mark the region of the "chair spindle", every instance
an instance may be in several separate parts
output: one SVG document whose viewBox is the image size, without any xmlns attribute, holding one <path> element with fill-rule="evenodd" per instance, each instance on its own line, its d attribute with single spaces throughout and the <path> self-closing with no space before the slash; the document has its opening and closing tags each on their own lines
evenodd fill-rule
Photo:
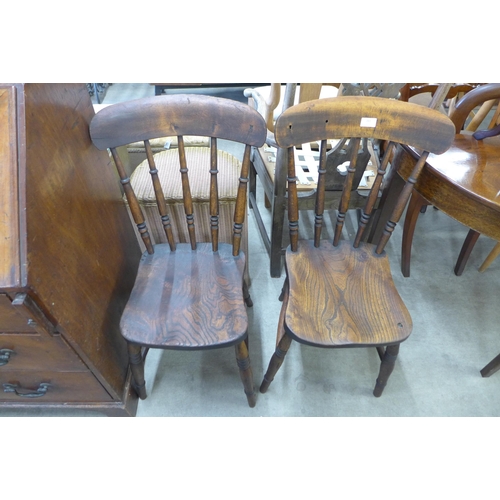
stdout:
<svg viewBox="0 0 500 500">
<path fill-rule="evenodd" d="M 361 215 L 356 236 L 353 247 L 358 248 L 365 230 L 370 220 L 374 206 L 379 194 L 380 188 L 390 160 L 394 144 L 392 141 L 388 143 L 380 165 L 377 170 L 377 174 L 374 181 Z M 376 159 L 377 163 L 378 159 Z"/>
<path fill-rule="evenodd" d="M 326 163 L 326 151 L 327 141 L 322 139 L 320 147 L 320 157 L 318 171 L 317 193 L 316 195 L 315 216 L 314 243 L 315 247 L 319 247 L 323 222 L 323 218 L 325 199 L 325 185 Z"/>
<path fill-rule="evenodd" d="M 250 156 L 251 148 L 249 145 L 245 145 L 245 149 L 241 168 L 234 215 L 233 238 L 233 256 L 239 255 L 242 233 L 243 224 L 245 219 L 247 199 L 247 186 L 249 179 Z"/>
<path fill-rule="evenodd" d="M 381 236 L 376 249 L 376 254 L 381 254 L 385 247 L 408 202 L 413 190 L 413 188 L 426 162 L 429 153 L 424 151 L 421 155 L 405 185 L 401 193 L 390 217 L 386 223 L 383 233 Z"/>
<path fill-rule="evenodd" d="M 184 207 L 191 247 L 194 251 L 196 248 L 196 240 L 194 219 L 192 198 L 190 188 L 184 142 L 183 136 L 178 136 L 178 149 L 182 184 Z"/>
<path fill-rule="evenodd" d="M 219 223 L 219 210 L 218 187 L 218 181 L 217 176 L 218 172 L 217 155 L 217 138 L 211 138 L 211 143 L 210 188 L 210 208 L 211 230 L 212 248 L 215 253 L 218 249 Z"/>
<path fill-rule="evenodd" d="M 116 148 L 110 148 L 111 153 L 120 178 L 120 181 L 123 187 L 131 213 L 143 241 L 149 254 L 153 254 L 154 250 L 145 220 L 145 219 L 134 191 L 130 182 L 130 178 L 126 173 L 122 163 L 118 154 Z"/>
<path fill-rule="evenodd" d="M 163 190 L 161 186 L 153 154 L 149 140 L 145 140 L 144 142 L 146 154 L 149 166 L 158 209 L 164 229 L 171 251 L 175 251 L 176 245 L 173 236 L 171 223 L 168 214 Z"/>
<path fill-rule="evenodd" d="M 294 252 L 297 251 L 298 241 L 298 212 L 297 189 L 297 179 L 295 171 L 294 147 L 291 147 L 287 149 L 288 158 L 287 162 L 288 166 L 288 174 L 287 178 L 288 194 L 289 229 L 291 250 Z"/>
<path fill-rule="evenodd" d="M 361 142 L 361 138 L 352 138 L 353 143 L 351 151 L 351 156 L 348 169 L 347 170 L 347 175 L 342 192 L 335 230 L 333 245 L 337 246 L 339 242 L 350 200 L 351 193 L 358 155 L 359 146 Z"/>
</svg>

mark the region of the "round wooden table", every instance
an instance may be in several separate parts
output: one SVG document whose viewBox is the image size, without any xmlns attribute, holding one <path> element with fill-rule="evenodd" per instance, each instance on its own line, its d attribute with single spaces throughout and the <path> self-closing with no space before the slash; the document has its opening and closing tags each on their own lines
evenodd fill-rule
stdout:
<svg viewBox="0 0 500 500">
<path fill-rule="evenodd" d="M 442 155 L 429 155 L 427 162 L 415 186 L 415 190 L 431 204 L 449 216 L 470 228 L 497 241 L 500 241 L 500 136 L 486 138 L 482 140 L 475 140 L 471 133 L 463 132 L 456 136 L 450 149 Z M 391 212 L 397 197 L 419 156 L 416 151 L 405 146 L 399 153 L 400 164 L 398 174 L 393 176 L 387 197 L 380 208 L 380 215 L 375 227 L 372 239 L 377 242 L 377 236 L 382 231 L 386 221 Z M 500 354 L 481 371 L 483 376 L 489 376 L 500 368 Z"/>
</svg>

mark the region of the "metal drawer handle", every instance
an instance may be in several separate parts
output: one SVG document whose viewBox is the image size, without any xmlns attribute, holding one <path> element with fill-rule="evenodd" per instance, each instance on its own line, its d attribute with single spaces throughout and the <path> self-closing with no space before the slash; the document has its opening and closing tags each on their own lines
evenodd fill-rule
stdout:
<svg viewBox="0 0 500 500">
<path fill-rule="evenodd" d="M 47 392 L 48 388 L 51 384 L 47 383 L 41 383 L 36 391 L 30 389 L 26 389 L 14 384 L 4 383 L 3 385 L 5 393 L 14 392 L 17 396 L 31 398 L 35 398 L 44 396 Z"/>
<path fill-rule="evenodd" d="M 11 354 L 15 354 L 15 351 L 14 351 L 10 349 L 0 349 L 0 366 L 6 365 L 9 362 Z"/>
</svg>

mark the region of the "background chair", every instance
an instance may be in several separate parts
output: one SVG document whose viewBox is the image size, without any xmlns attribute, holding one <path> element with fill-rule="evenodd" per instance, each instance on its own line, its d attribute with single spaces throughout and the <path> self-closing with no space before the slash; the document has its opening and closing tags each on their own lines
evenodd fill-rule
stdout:
<svg viewBox="0 0 500 500">
<path fill-rule="evenodd" d="M 260 388 L 260 392 L 266 392 L 283 361 L 292 340 L 312 346 L 331 348 L 356 347 L 376 347 L 381 359 L 380 371 L 373 393 L 376 397 L 380 396 L 394 367 L 400 344 L 410 335 L 412 327 L 411 318 L 393 282 L 385 246 L 408 201 L 413 185 L 424 165 L 429 151 L 439 154 L 447 150 L 454 138 L 454 127 L 448 118 L 437 111 L 420 106 L 394 100 L 365 97 L 341 97 L 330 99 L 321 99 L 294 106 L 283 113 L 278 119 L 275 130 L 276 141 L 281 148 L 288 148 L 288 212 L 290 239 L 291 243 L 286 252 L 286 276 L 281 313 L 279 320 L 276 350 L 272 357 Z M 404 189 L 377 245 L 363 242 L 363 234 L 368 225 L 394 146 L 399 143 L 410 144 L 424 151 Z M 313 140 L 321 141 L 319 176 L 316 196 L 314 240 L 299 240 L 299 212 L 296 170 L 292 147 Z M 342 231 L 348 210 L 360 142 L 366 138 L 389 141 L 365 205 L 353 243 L 347 240 L 347 231 Z M 326 143 L 329 138 L 348 138 L 352 145 L 350 161 L 335 224 L 333 243 L 321 238 L 324 210 L 326 167 Z"/>
<path fill-rule="evenodd" d="M 100 149 L 110 148 L 134 219 L 146 249 L 140 262 L 135 284 L 120 323 L 121 332 L 128 344 L 130 364 L 136 390 L 143 400 L 146 396 L 144 373 L 144 356 L 150 347 L 166 349 L 204 349 L 235 346 L 237 361 L 249 406 L 255 406 L 255 395 L 248 351 L 247 322 L 244 300 L 248 295 L 244 281 L 245 255 L 240 251 L 242 230 L 246 209 L 246 195 L 251 146 L 258 147 L 264 143 L 266 132 L 265 123 L 261 116 L 247 105 L 228 100 L 205 96 L 173 95 L 140 99 L 109 106 L 95 115 L 90 126 L 92 141 Z M 167 243 L 154 244 L 151 240 L 142 210 L 116 148 L 139 140 L 144 141 L 155 196 Z M 178 135 L 177 165 L 181 186 L 186 225 L 189 236 L 189 243 L 176 243 L 160 180 L 162 167 L 156 164 L 149 142 L 151 138 Z M 193 212 L 193 196 L 189 173 L 189 158 L 183 143 L 183 135 L 211 136 L 211 148 L 205 164 L 206 184 L 210 186 L 210 213 L 211 243 L 197 242 L 197 222 Z M 219 227 L 224 223 L 219 216 L 218 171 L 227 167 L 217 147 L 217 139 L 225 139 L 245 144 L 245 151 L 238 182 L 238 192 L 234 216 L 232 245 L 219 242 Z"/>
<path fill-rule="evenodd" d="M 339 95 L 366 95 L 391 98 L 398 97 L 399 91 L 404 84 L 346 83 L 332 83 L 328 84 L 314 83 L 290 83 L 283 86 L 277 83 L 265 88 L 246 89 L 245 94 L 249 99 L 249 104 L 254 106 L 263 116 L 266 121 L 268 132 L 265 146 L 253 149 L 250 181 L 249 202 L 258 225 L 262 238 L 270 256 L 270 272 L 272 277 L 280 277 L 285 244 L 283 231 L 286 207 L 286 175 L 287 153 L 277 147 L 274 137 L 274 122 L 281 113 L 292 105 L 320 98 L 327 98 Z M 300 161 L 302 168 L 297 170 L 300 209 L 313 209 L 316 189 L 318 161 L 318 144 L 312 144 L 296 145 L 294 152 L 297 166 Z M 349 153 L 344 143 L 331 140 L 328 144 L 325 202 L 327 207 L 333 207 L 339 200 L 345 173 L 337 170 L 344 162 Z M 376 152 L 370 149 L 374 144 L 363 141 L 359 153 L 358 168 L 352 188 L 351 208 L 364 206 L 364 197 L 357 192 L 366 169 Z M 268 232 L 257 202 L 256 178 L 262 183 L 266 207 L 271 209 L 271 226 Z"/>
<path fill-rule="evenodd" d="M 472 129 L 478 126 L 478 120 L 475 120 L 476 124 L 465 128 L 465 132 L 462 132 L 467 119 L 470 117 L 472 111 L 479 106 L 479 112 L 472 118 L 482 117 L 481 122 L 484 120 L 484 109 L 491 109 L 495 102 L 500 96 L 500 84 L 489 84 L 477 87 L 467 93 L 451 110 L 450 117 L 455 126 L 456 133 L 472 133 Z M 401 266 L 402 274 L 406 277 L 410 277 L 410 270 L 411 248 L 416 224 L 419 214 L 429 203 L 420 195 L 415 190 L 412 194 L 408 207 L 403 229 Z M 455 266 L 455 275 L 461 275 L 475 243 L 479 237 L 479 233 L 471 230 L 466 238 Z M 496 112 L 490 123 L 490 126 L 496 125 L 496 120 L 498 120 L 498 115 Z M 494 258 L 494 253 L 487 258 L 488 264 Z M 476 158 L 470 158 L 470 162 L 476 162 Z"/>
</svg>

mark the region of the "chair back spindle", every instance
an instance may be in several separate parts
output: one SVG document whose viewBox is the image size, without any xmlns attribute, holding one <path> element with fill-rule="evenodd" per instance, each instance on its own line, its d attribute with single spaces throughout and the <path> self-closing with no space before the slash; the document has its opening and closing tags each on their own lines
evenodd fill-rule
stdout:
<svg viewBox="0 0 500 500">
<path fill-rule="evenodd" d="M 218 187 L 218 181 L 217 176 L 218 172 L 217 157 L 217 142 L 216 138 L 211 138 L 210 175 L 210 203 L 211 231 L 212 247 L 213 251 L 218 251 L 219 224 L 219 210 Z"/>
<path fill-rule="evenodd" d="M 390 159 L 392 155 L 392 151 L 395 146 L 394 142 L 388 142 L 385 153 L 377 169 L 377 173 L 367 199 L 365 206 L 362 210 L 356 235 L 354 242 L 354 247 L 358 248 L 365 230 L 369 222 L 376 202 L 378 197 L 384 176 L 385 176 Z"/>
<path fill-rule="evenodd" d="M 157 207 L 171 252 L 179 246 L 174 240 L 173 222 L 175 213 L 169 216 L 164 192 L 160 182 L 161 174 L 158 170 L 149 140 L 157 138 L 177 136 L 178 142 L 178 160 L 184 214 L 187 225 L 189 244 L 194 251 L 197 247 L 197 234 L 194 217 L 194 204 L 199 186 L 189 176 L 190 153 L 186 155 L 185 136 L 210 137 L 210 153 L 206 163 L 207 185 L 210 193 L 208 212 L 212 250 L 216 253 L 220 248 L 220 216 L 219 171 L 223 155 L 218 149 L 218 138 L 246 145 L 237 190 L 232 229 L 232 253 L 239 256 L 246 213 L 247 189 L 249 175 L 251 147 L 261 147 L 266 137 L 265 122 L 258 112 L 247 105 L 231 100 L 199 95 L 174 95 L 170 96 L 158 96 L 120 103 L 102 109 L 92 120 L 90 132 L 94 145 L 100 149 L 111 149 L 132 216 L 149 253 L 154 253 L 154 246 L 145 223 L 145 218 L 124 168 L 116 151 L 117 147 L 140 141 L 144 142 Z"/>
<path fill-rule="evenodd" d="M 233 254 L 234 256 L 238 255 L 240 250 L 243 224 L 245 219 L 247 201 L 247 186 L 249 178 L 249 171 L 251 147 L 247 144 L 245 147 L 241 169 L 234 216 L 233 237 Z"/>
<path fill-rule="evenodd" d="M 171 250 L 175 251 L 176 246 L 173 236 L 171 223 L 168 214 L 163 190 L 161 186 L 153 154 L 149 140 L 145 140 L 144 142 L 147 159 L 150 168 L 150 172 L 156 199 L 158 209 L 167 239 Z"/>
<path fill-rule="evenodd" d="M 351 150 L 351 156 L 347 170 L 347 175 L 345 180 L 340 202 L 334 236 L 333 245 L 337 247 L 340 238 L 349 204 L 353 184 L 354 174 L 355 174 L 359 148 L 361 142 L 360 138 L 357 137 L 352 139 L 353 144 Z"/>
<path fill-rule="evenodd" d="M 132 216 L 142 239 L 149 254 L 153 254 L 154 252 L 153 246 L 145 220 L 144 216 L 134 191 L 130 183 L 130 177 L 126 174 L 125 169 L 117 151 L 116 148 L 110 148 L 111 153 L 120 178 L 120 181 L 123 187 L 126 198 L 129 205 Z"/>
<path fill-rule="evenodd" d="M 276 125 L 276 140 L 279 146 L 288 148 L 288 204 L 291 251 L 297 251 L 299 232 L 299 219 L 294 150 L 295 145 L 313 141 L 321 141 L 318 186 L 316 193 L 314 246 L 319 248 L 324 207 L 324 187 L 323 178 L 325 174 L 324 159 L 326 152 L 327 139 L 348 139 L 347 149 L 351 152 L 334 230 L 333 245 L 339 244 L 349 204 L 361 143 L 366 150 L 366 140 L 383 141 L 387 143 L 383 158 L 377 166 L 377 173 L 365 203 L 353 243 L 355 249 L 359 246 L 365 229 L 370 221 L 384 176 L 388 170 L 394 148 L 401 144 L 412 146 L 422 154 L 399 197 L 396 205 L 374 250 L 378 254 L 382 253 L 408 201 L 415 183 L 424 166 L 429 152 L 440 154 L 447 150 L 454 136 L 454 126 L 449 118 L 435 110 L 414 104 L 371 97 L 339 97 L 327 99 L 320 99 L 291 107 L 278 118 Z M 394 159 L 392 167 L 396 168 Z"/>
<path fill-rule="evenodd" d="M 323 222 L 323 217 L 325 202 L 325 185 L 326 163 L 326 151 L 327 141 L 322 139 L 320 146 L 320 156 L 318 170 L 317 195 L 315 206 L 315 218 L 314 241 L 315 246 L 319 247 Z"/>
<path fill-rule="evenodd" d="M 180 168 L 183 196 L 184 208 L 191 247 L 194 251 L 196 248 L 196 240 L 193 205 L 189 181 L 188 170 L 185 151 L 184 140 L 183 135 L 178 135 L 178 148 Z"/>
</svg>

